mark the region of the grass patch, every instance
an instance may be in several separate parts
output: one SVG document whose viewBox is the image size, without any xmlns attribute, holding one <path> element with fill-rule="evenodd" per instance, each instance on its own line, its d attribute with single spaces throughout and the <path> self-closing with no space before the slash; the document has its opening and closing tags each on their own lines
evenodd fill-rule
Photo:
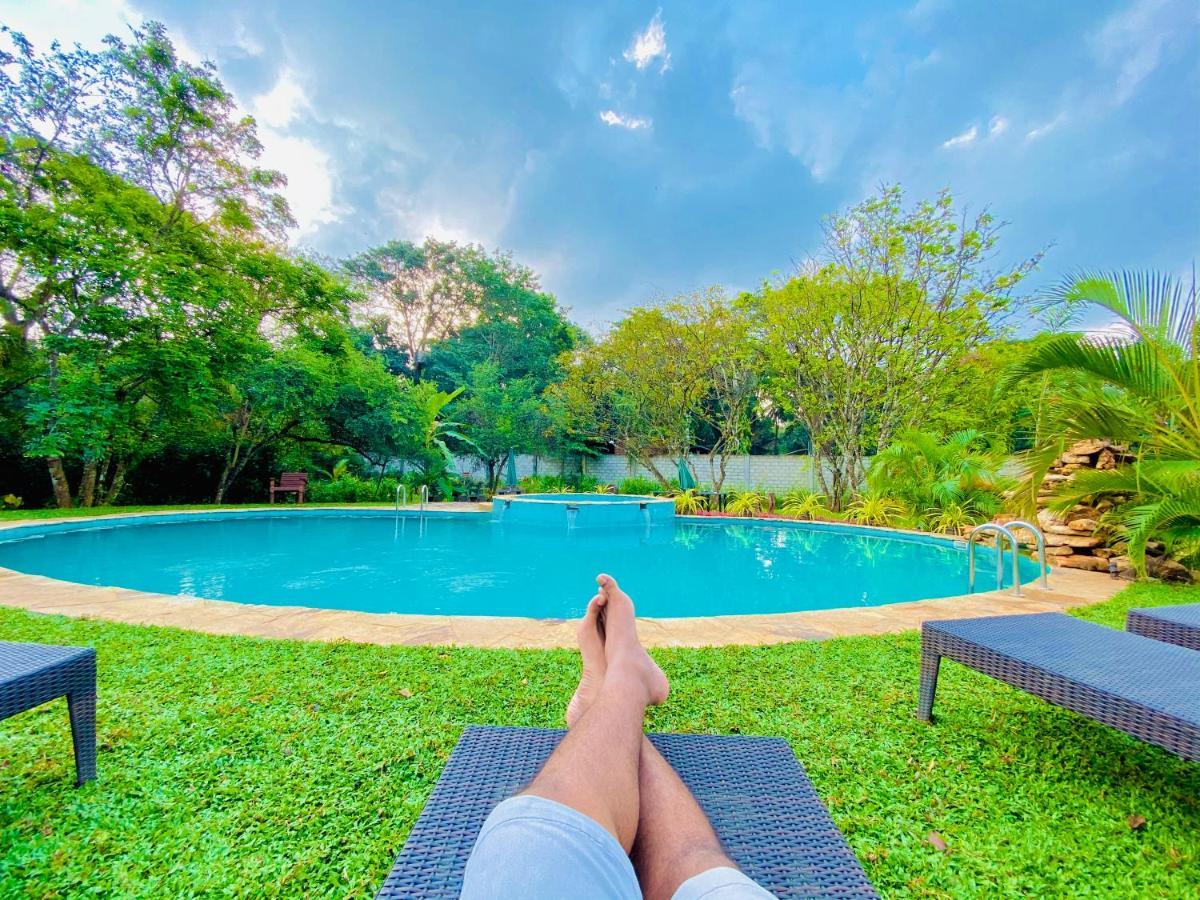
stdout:
<svg viewBox="0 0 1200 900">
<path fill-rule="evenodd" d="M 231 638 L 0 610 L 0 638 L 96 646 L 100 658 L 99 781 L 76 790 L 64 701 L 0 722 L 0 896 L 369 896 L 377 889 L 466 723 L 556 726 L 578 673 L 570 651 L 439 650 Z M 658 730 L 775 735 L 788 739 L 879 890 L 886 896 L 1195 896 L 1200 890 L 1200 768 L 948 662 L 943 664 L 935 727 L 915 721 L 919 636 L 911 633 L 756 648 L 654 651 L 673 683 L 672 700 L 650 722 Z M 1136 584 L 1113 600 L 1077 614 L 1118 627 L 1128 606 L 1200 601 L 1200 589 Z M 925 840 L 931 830 L 943 836 L 949 849 L 942 853 Z M 1147 820 L 1139 831 L 1126 824 L 1134 814 Z"/>
<path fill-rule="evenodd" d="M 134 513 L 149 513 L 153 514 L 178 511 L 211 511 L 257 509 L 268 509 L 297 505 L 286 500 L 273 505 L 266 503 L 229 504 L 157 505 L 138 505 L 63 509 L 55 508 L 0 510 L 0 522 L 12 522 L 24 520 L 37 520 L 97 516 Z M 306 502 L 302 508 L 352 508 L 357 505 L 366 506 L 387 506 L 392 504 L 381 501 L 376 503 L 351 504 L 343 503 L 322 503 Z M 415 506 L 417 501 L 413 500 L 408 506 Z"/>
</svg>

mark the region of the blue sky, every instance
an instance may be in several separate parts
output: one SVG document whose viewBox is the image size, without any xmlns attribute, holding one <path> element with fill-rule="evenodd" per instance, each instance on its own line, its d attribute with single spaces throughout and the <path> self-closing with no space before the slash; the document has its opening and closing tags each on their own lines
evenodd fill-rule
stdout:
<svg viewBox="0 0 1200 900">
<path fill-rule="evenodd" d="M 578 321 L 594 329 L 635 303 L 720 282 L 732 290 L 750 288 L 819 252 L 821 217 L 864 198 L 882 181 L 899 181 L 914 198 L 948 187 L 974 210 L 986 205 L 1009 224 L 1001 243 L 1002 260 L 1012 261 L 1053 243 L 1035 283 L 1048 283 L 1080 267 L 1156 268 L 1189 273 L 1200 243 L 1200 4 L 1187 0 L 846 3 L 738 2 L 381 2 L 101 0 L 45 0 L 36 4 L 0 0 L 0 20 L 43 42 L 54 36 L 94 45 L 100 35 L 147 16 L 165 21 L 187 55 L 212 57 L 241 104 L 258 117 L 269 161 L 290 175 L 289 196 L 301 222 L 294 241 L 337 256 L 395 237 L 442 236 L 507 249 L 534 269 Z"/>
</svg>

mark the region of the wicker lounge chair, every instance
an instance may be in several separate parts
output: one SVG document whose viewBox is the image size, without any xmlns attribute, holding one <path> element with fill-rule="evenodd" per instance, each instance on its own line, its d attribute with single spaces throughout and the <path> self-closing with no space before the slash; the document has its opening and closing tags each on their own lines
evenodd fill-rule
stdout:
<svg viewBox="0 0 1200 900">
<path fill-rule="evenodd" d="M 1132 609 L 1127 613 L 1126 630 L 1146 637 L 1200 651 L 1200 604 L 1183 605 L 1144 609 Z"/>
<path fill-rule="evenodd" d="M 824 808 L 786 741 L 773 738 L 659 734 L 649 736 L 697 797 L 732 858 L 750 875 L 780 898 L 829 896 L 867 898 L 877 896 L 849 847 Z M 526 786 L 566 732 L 554 730 L 468 726 L 376 898 L 458 898 L 465 864 L 483 821 L 497 803 Z"/>
<path fill-rule="evenodd" d="M 941 658 L 946 657 L 1058 705 L 1162 747 L 1187 760 L 1200 761 L 1200 653 L 1108 628 L 1059 613 L 1036 614 L 925 622 L 922 629 L 922 651 L 918 718 L 930 721 Z"/>
<path fill-rule="evenodd" d="M 96 692 L 96 654 L 92 648 L 20 643 L 0 642 L 0 720 L 64 696 L 67 700 L 76 762 L 76 784 L 80 785 L 96 777 L 95 714 Z"/>
</svg>

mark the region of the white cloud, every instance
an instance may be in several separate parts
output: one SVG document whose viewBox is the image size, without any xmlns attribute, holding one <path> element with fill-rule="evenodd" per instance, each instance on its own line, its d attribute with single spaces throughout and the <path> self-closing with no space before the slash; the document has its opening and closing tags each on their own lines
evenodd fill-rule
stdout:
<svg viewBox="0 0 1200 900">
<path fill-rule="evenodd" d="M 646 118 L 629 116 L 627 117 L 610 109 L 601 112 L 598 117 L 606 124 L 611 126 L 624 128 L 630 130 L 648 129 L 652 124 L 652 120 Z"/>
<path fill-rule="evenodd" d="M 1027 132 L 1026 137 L 1026 141 L 1034 141 L 1040 139 L 1056 129 L 1066 121 L 1067 117 L 1065 112 L 1060 112 L 1055 118 L 1035 127 Z"/>
<path fill-rule="evenodd" d="M 640 70 L 645 69 L 656 59 L 661 58 L 660 73 L 668 71 L 670 62 L 670 54 L 667 47 L 661 9 L 659 9 L 643 32 L 636 34 L 631 44 L 623 53 L 624 59 L 632 63 Z"/>
<path fill-rule="evenodd" d="M 988 130 L 989 136 L 993 138 L 998 137 L 1008 130 L 1010 123 L 1006 117 L 1000 115 L 996 115 L 990 120 Z"/>
<path fill-rule="evenodd" d="M 293 69 L 286 67 L 281 70 L 275 83 L 271 90 L 252 99 L 249 104 L 249 111 L 259 123 L 274 128 L 284 128 L 302 112 L 310 109 L 309 100 Z"/>
<path fill-rule="evenodd" d="M 250 99 L 246 107 L 259 124 L 259 137 L 264 149 L 257 163 L 283 172 L 289 181 L 283 192 L 298 223 L 295 237 L 305 236 L 321 225 L 338 221 L 343 213 L 334 199 L 333 159 L 314 142 L 291 131 L 300 117 L 310 115 L 312 111 L 310 101 L 294 70 L 286 66 L 280 70 L 272 89 Z"/>
<path fill-rule="evenodd" d="M 1137 335 L 1130 325 L 1120 320 L 1115 320 L 1102 325 L 1086 330 L 1082 339 L 1087 343 L 1098 346 L 1134 343 L 1137 339 Z"/>
<path fill-rule="evenodd" d="M 301 237 L 315 230 L 318 226 L 338 221 L 344 212 L 334 200 L 333 163 L 329 155 L 311 141 L 270 128 L 262 128 L 259 135 L 264 147 L 258 162 L 261 166 L 281 170 L 288 178 L 288 185 L 283 191 L 298 224 L 293 237 Z"/>
<path fill-rule="evenodd" d="M 944 149 L 953 149 L 968 146 L 975 142 L 978 135 L 978 126 L 972 125 L 965 131 L 955 136 L 948 139 L 941 144 Z"/>
<path fill-rule="evenodd" d="M 265 51 L 263 45 L 249 32 L 244 23 L 239 23 L 234 32 L 233 37 L 233 45 L 250 57 L 260 57 Z"/>
<path fill-rule="evenodd" d="M 1195 32 L 1200 22 L 1200 6 L 1196 6 L 1193 0 L 1138 0 L 1128 8 L 1110 17 L 1092 39 L 1093 49 L 1101 61 L 1116 69 L 1112 103 L 1117 106 L 1129 99 L 1137 90 L 1141 83 L 1157 69 L 1170 42 L 1177 40 L 1187 41 L 1188 31 Z"/>
</svg>

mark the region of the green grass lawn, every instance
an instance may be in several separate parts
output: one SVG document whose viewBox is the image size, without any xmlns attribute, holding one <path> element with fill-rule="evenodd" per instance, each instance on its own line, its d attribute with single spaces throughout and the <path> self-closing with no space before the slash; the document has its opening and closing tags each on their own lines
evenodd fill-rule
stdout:
<svg viewBox="0 0 1200 900">
<path fill-rule="evenodd" d="M 380 883 L 466 723 L 556 726 L 578 670 L 572 652 L 415 649 L 230 638 L 0 610 L 0 638 L 96 646 L 100 657 L 99 780 L 76 790 L 64 701 L 0 722 L 0 896 L 369 896 Z M 1200 768 L 950 663 L 944 663 L 934 727 L 915 720 L 919 636 L 910 634 L 764 647 L 654 652 L 673 682 L 672 699 L 651 718 L 654 729 L 784 736 L 788 739 L 876 885 L 885 896 L 1184 897 L 1200 893 Z M 1139 585 L 1079 615 L 1119 628 L 1130 606 L 1200 601 L 1200 589 Z M 945 853 L 926 841 L 931 830 L 945 838 Z"/>
<path fill-rule="evenodd" d="M 174 505 L 136 505 L 109 507 L 73 508 L 66 509 L 52 508 L 0 510 L 0 523 L 24 520 L 34 520 L 96 516 L 124 513 L 159 513 L 179 511 L 209 511 L 266 508 L 272 508 L 271 504 L 260 502 L 259 503 L 214 505 L 210 504 Z M 302 505 L 306 508 L 345 508 L 348 504 L 343 503 L 319 503 L 307 502 Z M 288 499 L 274 505 L 274 507 L 296 505 Z M 381 501 L 373 504 L 360 504 L 364 506 L 390 506 L 389 502 Z M 416 506 L 416 500 L 412 498 L 408 506 Z"/>
</svg>

